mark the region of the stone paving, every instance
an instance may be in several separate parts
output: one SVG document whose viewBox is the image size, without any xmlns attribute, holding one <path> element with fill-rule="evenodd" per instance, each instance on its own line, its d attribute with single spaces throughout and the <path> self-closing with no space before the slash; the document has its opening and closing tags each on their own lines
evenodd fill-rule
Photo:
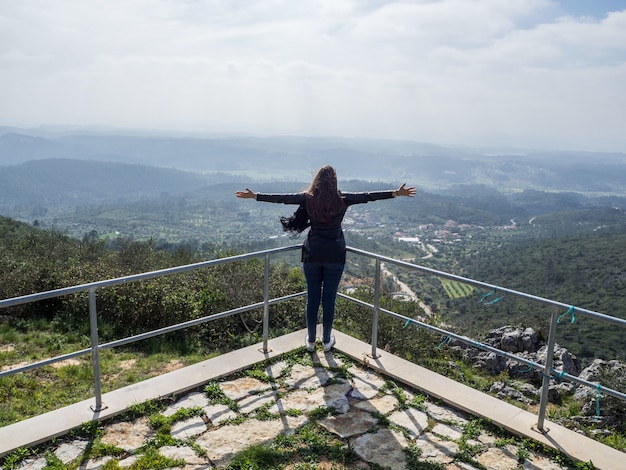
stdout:
<svg viewBox="0 0 626 470">
<path fill-rule="evenodd" d="M 411 390 L 399 386 L 338 353 L 307 353 L 301 350 L 250 373 L 241 373 L 171 400 L 159 410 L 157 418 L 172 420 L 167 439 L 157 437 L 154 415 L 125 420 L 115 419 L 103 423 L 102 432 L 95 440 L 65 437 L 44 447 L 41 453 L 21 461 L 20 469 L 43 469 L 52 463 L 80 469 L 147 468 L 139 466 L 139 460 L 151 451 L 171 460 L 170 468 L 193 470 L 227 467 L 239 452 L 253 445 L 271 444 L 279 435 L 298 433 L 308 422 L 324 428 L 354 452 L 358 459 L 348 465 L 325 460 L 298 467 L 296 463 L 282 468 L 320 468 L 399 469 L 424 468 L 456 470 L 483 469 L 495 470 L 536 469 L 550 470 L 568 468 L 551 461 L 547 456 L 526 448 L 522 441 L 488 431 L 489 427 L 467 415 Z M 93 455 L 93 448 L 106 449 Z"/>
</svg>

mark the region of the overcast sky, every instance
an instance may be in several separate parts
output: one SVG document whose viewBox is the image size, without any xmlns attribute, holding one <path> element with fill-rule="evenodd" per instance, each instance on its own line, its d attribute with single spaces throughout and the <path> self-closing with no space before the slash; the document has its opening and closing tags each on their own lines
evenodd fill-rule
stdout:
<svg viewBox="0 0 626 470">
<path fill-rule="evenodd" d="M 405 139 L 443 144 L 498 145 L 548 148 L 626 151 L 626 0 L 443 0 L 437 1 L 321 0 L 0 0 L 0 125 L 56 125 L 105 126 L 215 133 L 276 134 Z"/>
</svg>

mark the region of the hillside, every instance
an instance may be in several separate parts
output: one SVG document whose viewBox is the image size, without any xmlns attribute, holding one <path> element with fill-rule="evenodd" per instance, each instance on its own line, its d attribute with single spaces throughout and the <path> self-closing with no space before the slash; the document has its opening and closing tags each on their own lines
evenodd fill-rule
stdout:
<svg viewBox="0 0 626 470">
<path fill-rule="evenodd" d="M 626 319 L 626 305 L 624 301 L 626 290 L 626 225 L 617 233 L 599 231 L 584 235 L 551 237 L 513 241 L 502 246 L 475 252 L 470 256 L 465 256 L 458 265 L 460 275 L 587 309 Z M 471 335 L 504 325 L 533 327 L 547 338 L 550 310 L 537 304 L 510 299 L 503 296 L 501 300 L 492 304 L 480 302 L 483 292 L 476 292 L 470 297 L 451 300 L 442 315 L 450 322 L 464 325 L 465 333 Z M 559 329 L 558 343 L 580 357 L 585 363 L 594 358 L 608 359 L 626 359 L 626 346 L 623 341 L 624 332 L 609 323 L 578 316 L 572 324 L 569 317 Z M 500 296 L 494 295 L 489 300 Z"/>
<path fill-rule="evenodd" d="M 117 201 L 132 201 L 160 197 L 164 195 L 180 193 L 202 187 L 218 179 L 219 175 L 210 177 L 182 171 L 151 166 L 98 161 L 94 162 L 65 159 L 44 159 L 30 161 L 14 166 L 0 167 L 0 212 L 7 214 L 15 205 L 24 208 L 41 208 L 54 211 L 60 208 L 74 207 L 80 205 Z"/>
</svg>

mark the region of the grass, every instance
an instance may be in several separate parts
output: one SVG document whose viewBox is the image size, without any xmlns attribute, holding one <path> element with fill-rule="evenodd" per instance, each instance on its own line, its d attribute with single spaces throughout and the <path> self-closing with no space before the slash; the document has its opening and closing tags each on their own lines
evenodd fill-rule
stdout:
<svg viewBox="0 0 626 470">
<path fill-rule="evenodd" d="M 71 360 L 0 378 L 0 427 L 74 403 L 94 397 L 94 380 L 90 355 L 85 355 Z M 54 322 L 37 319 L 12 327 L 7 324 L 0 325 L 0 368 L 6 368 L 19 364 L 28 364 L 55 357 L 89 347 L 90 339 L 76 333 L 61 334 L 55 328 Z M 172 370 L 210 358 L 212 354 L 197 354 L 181 356 L 177 351 L 149 354 L 125 348 L 100 351 L 101 379 L 103 393 L 123 387 Z"/>
<path fill-rule="evenodd" d="M 470 285 L 447 279 L 440 279 L 441 284 L 449 298 L 454 299 L 470 296 L 474 292 L 474 287 Z"/>
</svg>

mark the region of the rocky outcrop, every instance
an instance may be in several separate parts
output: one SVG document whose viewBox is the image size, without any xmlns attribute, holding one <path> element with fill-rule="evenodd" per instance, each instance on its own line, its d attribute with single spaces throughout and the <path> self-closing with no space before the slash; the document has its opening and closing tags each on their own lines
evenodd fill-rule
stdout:
<svg viewBox="0 0 626 470">
<path fill-rule="evenodd" d="M 582 401 L 581 415 L 609 425 L 626 421 L 626 403 L 619 399 L 601 394 L 602 385 L 618 390 L 626 390 L 626 364 L 617 360 L 607 361 L 597 359 L 589 366 L 583 370 L 576 356 L 565 348 L 555 343 L 553 359 L 552 381 L 550 385 L 548 397 L 550 402 L 557 403 L 561 401 L 564 395 L 574 394 L 575 399 Z M 496 353 L 479 349 L 457 341 L 452 344 L 452 348 L 465 359 L 473 362 L 474 366 L 485 370 L 495 376 L 505 371 L 514 382 L 514 386 L 498 380 L 489 391 L 500 399 L 517 401 L 528 405 L 538 402 L 543 376 L 543 372 Z M 516 328 L 505 326 L 490 331 L 483 342 L 487 345 L 515 355 L 537 364 L 546 364 L 547 346 L 532 328 Z M 560 373 L 576 376 L 587 381 L 600 384 L 600 398 L 596 389 L 559 380 Z"/>
</svg>

